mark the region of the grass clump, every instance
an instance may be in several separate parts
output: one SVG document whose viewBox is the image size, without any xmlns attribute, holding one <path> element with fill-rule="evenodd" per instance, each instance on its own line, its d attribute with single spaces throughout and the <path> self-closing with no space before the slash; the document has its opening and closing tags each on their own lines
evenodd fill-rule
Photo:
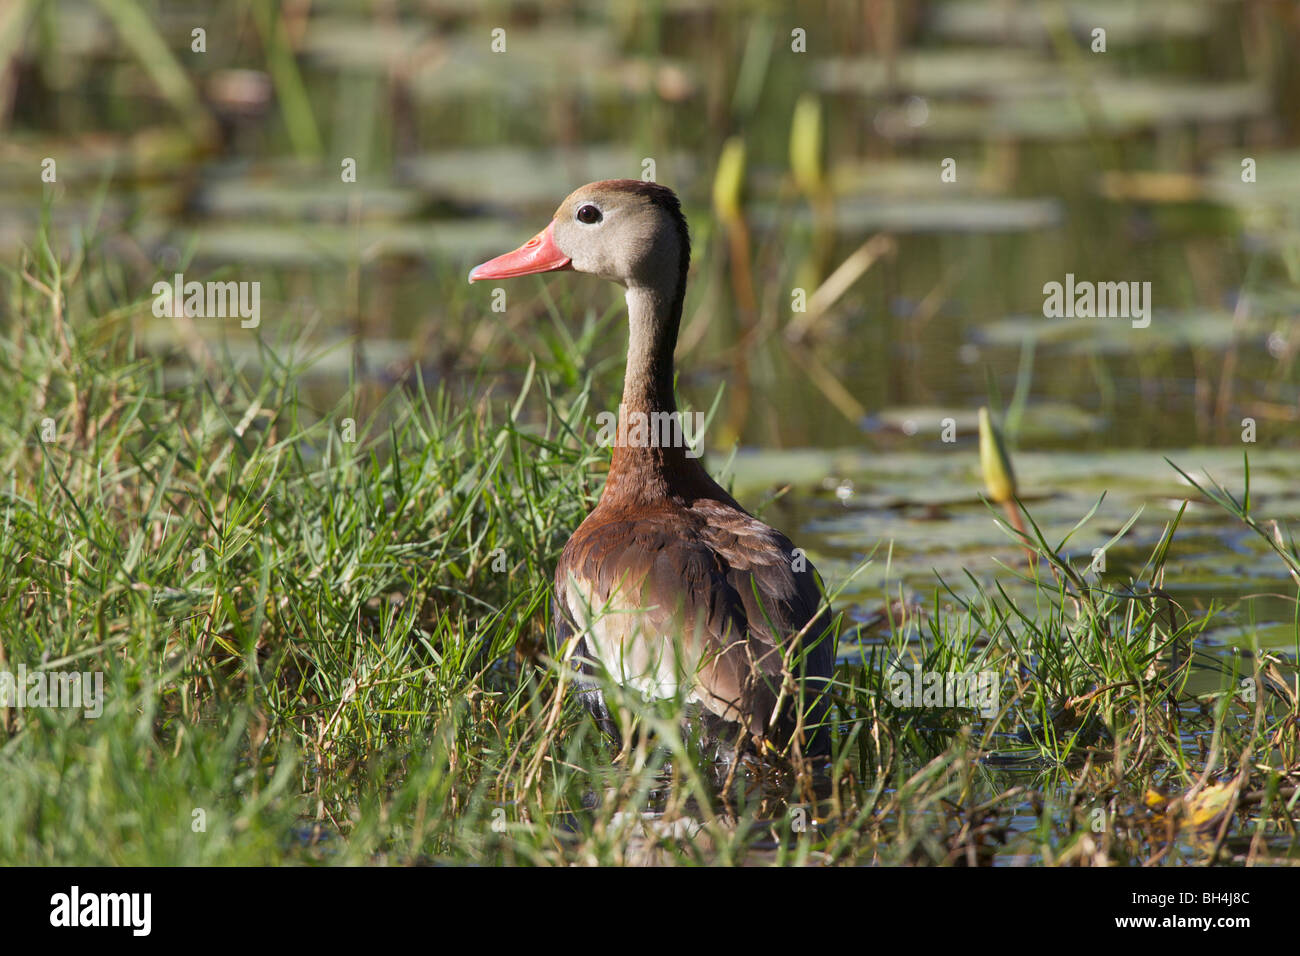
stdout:
<svg viewBox="0 0 1300 956">
<path fill-rule="evenodd" d="M 482 863 L 983 863 L 998 857 L 1069 863 L 1295 859 L 1296 700 L 1294 665 L 1256 649 L 1210 691 L 1188 689 L 1207 617 L 1184 615 L 1162 589 L 1175 519 L 1139 580 L 1107 588 L 1072 565 L 1035 525 L 1016 539 L 1034 554 L 1031 601 L 974 578 L 965 594 L 939 587 L 930 609 L 909 608 L 843 646 L 832 711 L 836 741 L 830 766 L 804 774 L 749 767 L 725 780 L 680 731 L 678 711 L 622 700 L 657 732 L 616 760 L 577 707 L 548 640 L 550 576 L 561 546 L 595 501 L 603 459 L 587 409 L 590 386 L 552 393 L 549 382 L 582 366 L 530 368 L 519 395 L 507 403 L 425 387 L 418 375 L 383 394 L 358 381 L 330 396 L 307 386 L 312 355 L 305 341 L 260 342 L 255 359 L 239 359 L 207 336 L 176 356 L 140 351 L 132 322 L 149 310 L 91 244 L 61 261 L 45 240 L 4 274 L 0 370 L 11 392 L 1 414 L 0 669 L 103 674 L 103 714 L 33 706 L 0 711 L 0 862 L 108 864 L 477 862 Z M 994 709 L 900 703 L 892 683 L 901 665 L 929 672 L 991 672 L 1000 688 Z"/>
</svg>

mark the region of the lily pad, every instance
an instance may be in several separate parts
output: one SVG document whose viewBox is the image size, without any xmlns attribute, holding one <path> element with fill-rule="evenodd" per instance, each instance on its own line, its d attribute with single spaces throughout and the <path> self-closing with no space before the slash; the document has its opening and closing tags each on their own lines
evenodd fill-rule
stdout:
<svg viewBox="0 0 1300 956">
<path fill-rule="evenodd" d="M 1009 199 L 966 197 L 940 199 L 867 197 L 854 196 L 837 199 L 834 211 L 834 227 L 840 234 L 861 235 L 875 231 L 887 231 L 897 233 L 1008 232 L 1046 229 L 1058 225 L 1062 219 L 1062 206 L 1056 199 Z M 769 226 L 788 218 L 773 203 L 758 203 L 751 208 L 752 219 L 758 225 Z M 811 212 L 801 208 L 792 215 L 798 221 L 811 221 Z"/>
<path fill-rule="evenodd" d="M 537 203 L 552 208 L 576 186 L 592 180 L 615 178 L 641 178 L 643 156 L 624 146 L 596 144 L 573 150 L 532 150 L 515 147 L 448 150 L 402 162 L 400 169 L 402 178 L 433 197 L 472 204 L 488 203 L 515 208 Z M 655 154 L 657 179 L 672 183 L 677 190 L 689 189 L 700 164 L 684 152 Z"/>
<path fill-rule="evenodd" d="M 1090 40 L 1093 28 L 1105 27 L 1107 44 L 1132 44 L 1166 39 L 1204 36 L 1214 28 L 1214 5 L 1183 0 L 1149 0 L 1136 4 L 1122 0 L 1091 0 L 1087 3 L 1029 2 L 1006 3 L 1002 0 L 967 0 L 963 2 L 936 5 L 930 14 L 929 27 L 937 36 L 963 42 L 1043 44 L 1050 40 L 1052 31 L 1064 27 L 1080 41 Z"/>
</svg>

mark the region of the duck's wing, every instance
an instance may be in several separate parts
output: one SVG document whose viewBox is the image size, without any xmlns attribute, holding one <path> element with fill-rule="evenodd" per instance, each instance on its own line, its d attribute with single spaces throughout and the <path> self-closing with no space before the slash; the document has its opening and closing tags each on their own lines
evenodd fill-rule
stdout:
<svg viewBox="0 0 1300 956">
<path fill-rule="evenodd" d="M 745 512 L 714 501 L 696 501 L 691 509 L 705 517 L 702 533 L 710 549 L 726 563 L 726 579 L 740 599 L 750 641 L 770 650 L 761 667 L 764 687 L 779 691 L 781 675 L 796 678 L 785 696 L 796 698 L 775 715 L 775 727 L 771 723 L 775 697 L 758 695 L 755 702 L 763 704 L 763 733 L 788 741 L 802 711 L 805 728 L 813 728 L 805 738 L 805 753 L 825 751 L 829 742 L 829 731 L 822 726 L 830 703 L 826 693 L 834 667 L 837 634 L 829 607 L 823 607 L 821 580 L 812 562 L 784 535 Z"/>
<path fill-rule="evenodd" d="M 685 680 L 689 694 L 722 719 L 743 724 L 755 737 L 788 736 L 797 715 L 797 706 L 777 706 L 784 685 L 785 698 L 817 696 L 834 663 L 834 635 L 828 631 L 829 615 L 817 616 L 821 595 L 815 570 L 784 536 L 743 512 L 722 502 L 698 500 L 687 509 L 590 519 L 567 545 L 556 572 L 557 620 L 564 617 L 564 634 L 582 636 L 579 651 L 607 670 L 615 679 L 649 697 L 671 697 Z M 805 705 L 806 724 L 819 723 L 826 704 Z M 783 684 L 786 675 L 806 678 Z"/>
</svg>

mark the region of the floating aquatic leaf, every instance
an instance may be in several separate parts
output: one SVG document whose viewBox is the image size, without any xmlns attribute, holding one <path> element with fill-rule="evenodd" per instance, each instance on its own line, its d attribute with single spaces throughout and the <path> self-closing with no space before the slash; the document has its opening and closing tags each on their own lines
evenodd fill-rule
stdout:
<svg viewBox="0 0 1300 956">
<path fill-rule="evenodd" d="M 400 176 L 434 197 L 476 204 L 491 202 L 517 214 L 531 203 L 553 210 L 558 196 L 566 195 L 576 182 L 608 178 L 640 178 L 643 154 L 621 145 L 593 144 L 571 150 L 528 149 L 513 146 L 478 149 L 449 149 L 407 160 L 400 164 Z M 656 153 L 657 180 L 671 184 L 680 192 L 688 192 L 700 166 L 692 156 L 678 151 Z"/>
<path fill-rule="evenodd" d="M 1062 207 L 1055 199 L 1005 199 L 970 197 L 954 197 L 950 199 L 898 199 L 853 196 L 836 200 L 834 226 L 839 234 L 860 235 L 875 231 L 899 233 L 942 232 L 995 232 L 1043 229 L 1057 225 L 1061 221 Z M 789 214 L 770 203 L 754 203 L 751 208 L 752 219 L 759 225 L 768 225 L 789 219 Z M 808 220 L 812 215 L 804 210 L 793 214 L 797 220 Z"/>
<path fill-rule="evenodd" d="M 934 8 L 930 25 L 937 35 L 956 41 L 1005 44 L 1010 43 L 1040 44 L 1050 40 L 1050 31 L 1062 22 L 1083 43 L 1090 37 L 1092 29 L 1100 24 L 1106 27 L 1108 43 L 1129 44 L 1160 39 L 1204 36 L 1216 27 L 1212 5 L 1164 0 L 1149 0 L 1139 5 L 1120 0 L 1091 0 L 1087 3 L 1028 2 L 1011 5 L 997 0 L 967 0 L 967 2 L 942 4 Z"/>
</svg>

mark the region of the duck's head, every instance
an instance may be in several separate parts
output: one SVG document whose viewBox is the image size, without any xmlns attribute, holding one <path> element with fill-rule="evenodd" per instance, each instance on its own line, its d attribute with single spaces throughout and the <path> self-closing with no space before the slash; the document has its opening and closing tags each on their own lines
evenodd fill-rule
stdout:
<svg viewBox="0 0 1300 956">
<path fill-rule="evenodd" d="M 470 283 L 561 270 L 571 270 L 607 278 L 630 288 L 651 288 L 675 298 L 683 288 L 690 255 L 688 230 L 675 193 L 666 187 L 637 180 L 608 180 L 588 184 L 572 192 L 559 207 L 550 223 L 522 247 L 476 266 L 469 274 Z"/>
</svg>

